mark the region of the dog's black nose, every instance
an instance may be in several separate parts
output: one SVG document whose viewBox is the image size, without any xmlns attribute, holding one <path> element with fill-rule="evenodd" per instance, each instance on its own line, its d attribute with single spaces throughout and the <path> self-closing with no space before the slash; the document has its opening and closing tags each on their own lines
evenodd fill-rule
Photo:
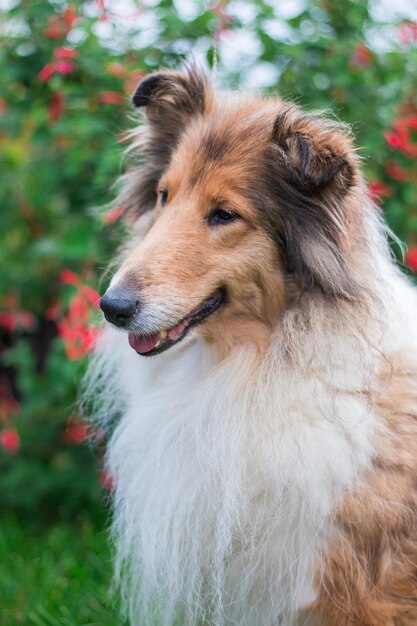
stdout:
<svg viewBox="0 0 417 626">
<path fill-rule="evenodd" d="M 107 320 L 117 326 L 122 327 L 126 326 L 137 310 L 139 303 L 135 296 L 122 289 L 109 289 L 100 300 L 100 306 Z"/>
</svg>

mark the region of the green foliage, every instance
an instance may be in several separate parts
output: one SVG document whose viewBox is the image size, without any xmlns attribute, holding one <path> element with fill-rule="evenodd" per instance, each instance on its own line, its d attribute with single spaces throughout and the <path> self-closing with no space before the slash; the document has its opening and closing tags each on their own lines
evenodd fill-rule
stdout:
<svg viewBox="0 0 417 626">
<path fill-rule="evenodd" d="M 180 2 L 161 0 L 149 4 L 131 2 L 127 16 L 119 14 L 125 3 L 81 0 L 68 4 L 60 0 L 21 0 L 1 18 L 5 26 L 0 37 L 0 206 L 0 267 L 8 269 L 0 273 L 0 504 L 30 512 L 71 513 L 83 507 L 100 507 L 99 463 L 85 444 L 86 428 L 76 410 L 77 386 L 96 332 L 91 327 L 98 298 L 99 281 L 124 232 L 119 213 L 100 210 L 112 199 L 111 185 L 120 172 L 121 150 L 117 140 L 128 126 L 129 96 L 141 75 L 165 65 L 174 66 L 194 55 L 216 69 L 219 83 L 230 86 L 247 85 L 250 78 L 270 91 L 276 90 L 310 109 L 326 107 L 341 119 L 353 125 L 373 194 L 381 199 L 389 222 L 399 237 L 415 245 L 417 229 L 416 198 L 417 168 L 417 25 L 378 24 L 365 1 L 302 0 L 291 16 L 284 19 L 280 11 L 287 3 L 246 0 L 214 3 L 192 2 L 187 13 Z M 417 248 L 412 248 L 408 263 L 417 270 Z"/>
</svg>

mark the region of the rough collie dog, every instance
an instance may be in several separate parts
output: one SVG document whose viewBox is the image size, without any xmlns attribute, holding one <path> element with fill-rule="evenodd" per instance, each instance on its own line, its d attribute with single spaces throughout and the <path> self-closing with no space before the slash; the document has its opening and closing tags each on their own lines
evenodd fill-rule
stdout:
<svg viewBox="0 0 417 626">
<path fill-rule="evenodd" d="M 164 71 L 150 75 L 138 85 L 132 102 L 146 113 L 144 122 L 133 134 L 133 151 L 138 160 L 124 177 L 119 203 L 138 218 L 101 306 L 109 323 L 89 372 L 90 389 L 99 394 L 98 418 L 113 427 L 106 460 L 114 482 L 114 534 L 116 550 L 116 574 L 132 626 L 206 625 L 271 626 L 415 626 L 417 622 L 417 294 L 397 268 L 387 246 L 387 229 L 367 193 L 356 155 L 345 129 L 277 98 L 257 99 L 229 93 L 215 93 L 206 78 L 194 68 L 185 72 Z"/>
</svg>

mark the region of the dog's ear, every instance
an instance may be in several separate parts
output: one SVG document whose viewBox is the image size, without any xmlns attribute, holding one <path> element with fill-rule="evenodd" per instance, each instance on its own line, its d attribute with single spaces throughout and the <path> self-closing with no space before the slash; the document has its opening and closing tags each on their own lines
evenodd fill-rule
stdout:
<svg viewBox="0 0 417 626">
<path fill-rule="evenodd" d="M 145 107 L 146 116 L 154 129 L 158 132 L 161 140 L 165 140 L 172 150 L 187 122 L 194 116 L 204 113 L 207 102 L 208 92 L 207 82 L 203 74 L 192 67 L 185 72 L 169 71 L 157 72 L 149 75 L 138 84 L 131 100 L 136 108 Z"/>
<path fill-rule="evenodd" d="M 138 84 L 132 98 L 135 108 L 143 108 L 145 113 L 145 122 L 132 134 L 133 140 L 131 154 L 137 158 L 138 166 L 130 169 L 121 179 L 122 187 L 116 200 L 117 206 L 121 206 L 136 217 L 154 208 L 157 197 L 156 190 L 158 182 L 169 163 L 173 151 L 187 125 L 193 117 L 203 114 L 210 102 L 211 92 L 206 77 L 194 67 L 190 67 L 187 71 L 181 72 L 167 70 L 150 74 Z"/>
<path fill-rule="evenodd" d="M 286 170 L 295 185 L 314 193 L 331 183 L 335 192 L 346 190 L 352 185 L 353 173 L 353 167 L 350 143 L 329 121 L 325 122 L 317 117 L 301 114 L 295 107 L 287 110 L 278 116 L 275 120 L 272 133 L 272 140 L 282 161 L 286 166 Z"/>
<path fill-rule="evenodd" d="M 303 289 L 318 287 L 325 295 L 356 299 L 359 289 L 351 274 L 346 256 L 346 225 L 349 221 L 347 196 L 351 187 L 355 184 L 356 170 L 356 160 L 348 137 L 334 124 L 303 113 L 296 107 L 290 107 L 275 118 L 271 137 L 275 186 L 275 203 L 279 217 L 275 234 L 279 242 L 284 261 L 289 271 Z"/>
</svg>

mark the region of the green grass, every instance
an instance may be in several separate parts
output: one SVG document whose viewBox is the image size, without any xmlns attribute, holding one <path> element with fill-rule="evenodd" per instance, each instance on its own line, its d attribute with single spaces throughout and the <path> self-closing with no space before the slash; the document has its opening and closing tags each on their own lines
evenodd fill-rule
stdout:
<svg viewBox="0 0 417 626">
<path fill-rule="evenodd" d="M 19 522 L 13 518 L 7 518 L 0 523 L 0 570 L 1 626 L 122 626 L 117 609 L 110 595 L 109 590 L 112 569 L 106 533 L 102 526 L 89 520 L 59 523 L 46 529 L 41 529 Z"/>
</svg>

